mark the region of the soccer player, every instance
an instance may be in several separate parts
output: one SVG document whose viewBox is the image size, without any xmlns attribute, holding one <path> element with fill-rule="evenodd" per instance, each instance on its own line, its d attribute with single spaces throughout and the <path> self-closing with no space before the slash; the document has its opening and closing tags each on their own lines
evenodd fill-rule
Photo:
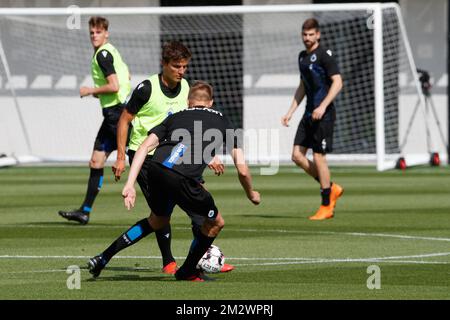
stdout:
<svg viewBox="0 0 450 320">
<path fill-rule="evenodd" d="M 325 155 L 332 151 L 333 131 L 336 115 L 334 100 L 342 88 L 342 79 L 332 51 L 320 46 L 320 32 L 318 20 L 311 18 L 305 21 L 302 27 L 302 37 L 306 50 L 300 52 L 298 60 L 301 78 L 289 110 L 286 115 L 282 117 L 281 121 L 284 126 L 288 126 L 290 119 L 305 96 L 307 97 L 306 108 L 295 137 L 292 156 L 292 160 L 308 174 L 320 183 L 322 202 L 320 208 L 314 215 L 309 217 L 310 220 L 322 220 L 332 218 L 337 199 L 343 194 L 344 189 L 336 183 L 332 183 L 330 179 L 330 173 Z M 310 147 L 313 152 L 313 161 L 309 160 L 305 155 Z"/>
<path fill-rule="evenodd" d="M 94 84 L 94 87 L 80 87 L 80 97 L 91 95 L 99 98 L 104 119 L 96 137 L 93 150 L 89 164 L 90 170 L 90 174 L 85 198 L 80 208 L 73 211 L 59 211 L 59 215 L 68 220 L 78 221 L 82 225 L 89 223 L 89 214 L 91 213 L 94 201 L 102 186 L 103 182 L 103 175 L 105 163 L 111 152 L 116 149 L 116 145 L 117 123 L 124 107 L 124 103 L 131 90 L 129 71 L 119 52 L 112 44 L 108 42 L 109 34 L 108 29 L 109 23 L 107 18 L 95 16 L 90 18 L 89 22 L 90 38 L 94 51 L 91 64 L 91 72 Z"/>
<path fill-rule="evenodd" d="M 148 131 L 162 122 L 167 116 L 187 108 L 187 104 L 189 89 L 189 83 L 184 77 L 191 58 L 191 51 L 179 41 L 170 41 L 163 44 L 161 56 L 162 73 L 153 75 L 139 84 L 133 92 L 119 120 L 117 140 L 117 159 L 112 168 L 116 179 L 118 181 L 125 170 L 125 153 L 129 127 L 132 122 L 132 127 L 127 155 L 131 166 L 135 153 L 147 136 Z M 163 260 L 163 272 L 170 274 L 175 273 L 177 265 L 171 251 L 171 228 L 169 223 L 163 228 L 157 231 L 156 236 Z M 150 198 L 147 178 L 150 162 L 153 156 L 151 152 L 146 158 L 137 178 L 138 183 L 145 198 L 150 207 Z M 209 167 L 219 174 L 223 173 L 223 164 L 213 164 Z M 221 272 L 228 272 L 235 268 L 226 263 Z"/>
<path fill-rule="evenodd" d="M 260 203 L 260 194 L 253 190 L 251 175 L 243 157 L 243 151 L 240 149 L 231 124 L 221 113 L 210 109 L 212 105 L 212 87 L 204 82 L 198 82 L 192 86 L 189 96 L 189 108 L 170 116 L 159 125 L 149 131 L 149 135 L 140 146 L 134 156 L 127 182 L 122 192 L 127 210 L 134 206 L 136 195 L 134 184 L 140 173 L 141 165 L 147 164 L 148 201 L 151 208 L 150 216 L 139 221 L 114 241 L 105 251 L 89 260 L 88 265 L 90 273 L 97 277 L 112 257 L 120 251 L 134 244 L 154 231 L 164 228 L 169 222 L 174 205 L 180 206 L 191 218 L 195 237 L 185 261 L 175 274 L 177 280 L 201 281 L 205 279 L 196 267 L 198 262 L 213 242 L 224 225 L 224 221 L 216 206 L 210 193 L 204 189 L 201 183 L 203 171 L 218 149 L 225 143 L 231 154 L 238 172 L 240 182 L 249 200 L 256 205 Z M 214 139 L 203 139 L 205 132 L 214 135 Z M 148 161 L 147 154 L 157 148 L 152 159 Z"/>
</svg>

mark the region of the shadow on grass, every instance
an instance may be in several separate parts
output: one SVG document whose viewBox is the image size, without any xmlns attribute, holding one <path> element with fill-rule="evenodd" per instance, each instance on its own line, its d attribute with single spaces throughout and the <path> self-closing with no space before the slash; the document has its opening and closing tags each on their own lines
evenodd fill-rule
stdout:
<svg viewBox="0 0 450 320">
<path fill-rule="evenodd" d="M 290 216 L 284 215 L 262 215 L 250 214 L 246 214 L 244 215 L 236 215 L 238 216 L 248 218 L 255 218 L 272 219 L 278 219 L 282 218 L 293 219 L 298 219 L 298 216 L 293 216 L 295 215 Z"/>
<path fill-rule="evenodd" d="M 116 223 L 101 223 L 97 222 L 86 224 L 88 225 L 83 225 L 77 222 L 73 221 L 63 221 L 61 217 L 61 221 L 55 221 L 39 222 L 35 222 L 27 223 L 27 226 L 35 226 L 39 227 L 46 226 L 50 227 L 55 226 L 55 227 L 62 226 L 84 227 L 95 227 L 99 226 L 104 227 L 116 227 L 114 228 L 121 227 L 127 227 L 124 225 L 119 225 Z M 15 224 L 19 226 L 24 224 Z"/>
<path fill-rule="evenodd" d="M 168 275 L 161 275 L 160 269 L 156 269 L 141 267 L 107 267 L 102 271 L 112 271 L 118 273 L 120 273 L 112 276 L 106 276 L 102 274 L 97 278 L 91 278 L 87 280 L 87 282 L 106 281 L 160 281 L 175 280 L 174 276 Z M 141 273 L 147 273 L 150 272 L 156 272 L 160 274 L 151 275 L 143 274 Z M 81 269 L 87 270 L 87 266 Z M 129 273 L 127 274 L 120 274 L 121 273 Z"/>
</svg>

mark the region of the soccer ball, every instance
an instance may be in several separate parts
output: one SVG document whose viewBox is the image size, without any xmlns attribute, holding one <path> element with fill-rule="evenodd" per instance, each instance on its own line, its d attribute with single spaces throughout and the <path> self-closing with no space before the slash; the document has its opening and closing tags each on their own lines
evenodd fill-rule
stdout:
<svg viewBox="0 0 450 320">
<path fill-rule="evenodd" d="M 208 249 L 204 255 L 200 260 L 197 266 L 197 268 L 203 270 L 204 272 L 211 273 L 219 273 L 222 268 L 224 264 L 225 260 L 225 258 L 220 248 L 214 245 L 211 245 Z"/>
</svg>

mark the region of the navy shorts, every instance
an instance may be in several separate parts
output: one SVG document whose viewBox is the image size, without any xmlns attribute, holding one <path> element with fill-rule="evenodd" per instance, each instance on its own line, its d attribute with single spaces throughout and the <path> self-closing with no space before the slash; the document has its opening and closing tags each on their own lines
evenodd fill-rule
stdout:
<svg viewBox="0 0 450 320">
<path fill-rule="evenodd" d="M 117 125 L 124 106 L 123 103 L 115 106 L 102 109 L 104 119 L 98 132 L 94 145 L 94 150 L 99 151 L 103 151 L 108 153 L 113 151 L 117 149 Z"/>
<path fill-rule="evenodd" d="M 294 145 L 297 145 L 312 149 L 314 153 L 319 153 L 324 154 L 332 152 L 333 137 L 334 125 L 334 120 L 323 119 L 321 120 L 315 121 L 309 116 L 307 117 L 303 117 L 298 127 L 294 141 Z"/>
</svg>

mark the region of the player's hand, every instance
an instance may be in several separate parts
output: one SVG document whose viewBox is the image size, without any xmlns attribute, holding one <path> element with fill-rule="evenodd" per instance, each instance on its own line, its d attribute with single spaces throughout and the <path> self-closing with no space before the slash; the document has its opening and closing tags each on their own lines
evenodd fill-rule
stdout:
<svg viewBox="0 0 450 320">
<path fill-rule="evenodd" d="M 252 191 L 248 196 L 248 199 L 255 205 L 259 205 L 261 200 L 261 198 L 260 193 L 256 191 Z"/>
<path fill-rule="evenodd" d="M 83 86 L 84 87 L 80 87 L 80 92 L 79 90 L 80 96 L 81 97 L 82 97 L 90 95 L 92 92 L 91 93 L 91 88 Z"/>
<path fill-rule="evenodd" d="M 208 165 L 208 168 L 214 172 L 217 176 L 219 176 L 224 173 L 224 165 L 221 161 L 217 156 L 215 156 Z"/>
<path fill-rule="evenodd" d="M 326 110 L 326 107 L 319 106 L 313 111 L 312 115 L 312 119 L 318 121 L 316 120 L 321 120 Z"/>
<path fill-rule="evenodd" d="M 115 164 L 112 167 L 112 172 L 114 173 L 115 179 L 116 182 L 120 180 L 121 175 L 125 172 L 125 160 L 116 160 Z"/>
<path fill-rule="evenodd" d="M 286 115 L 282 117 L 281 120 L 282 125 L 286 127 L 289 127 L 289 121 L 291 120 L 291 116 L 287 115 Z"/>
<path fill-rule="evenodd" d="M 124 203 L 125 207 L 129 210 L 134 207 L 136 196 L 136 192 L 134 187 L 126 185 L 123 189 L 122 194 L 122 195 L 124 199 Z"/>
</svg>

